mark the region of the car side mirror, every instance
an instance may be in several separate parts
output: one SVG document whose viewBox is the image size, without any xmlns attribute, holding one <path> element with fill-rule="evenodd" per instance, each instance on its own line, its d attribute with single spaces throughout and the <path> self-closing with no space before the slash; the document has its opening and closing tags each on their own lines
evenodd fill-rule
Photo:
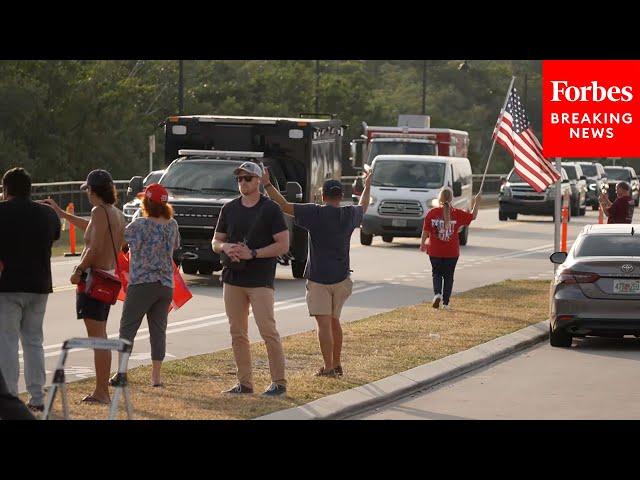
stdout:
<svg viewBox="0 0 640 480">
<path fill-rule="evenodd" d="M 286 200 L 290 203 L 294 203 L 301 202 L 303 198 L 302 187 L 298 182 L 287 182 L 286 187 L 286 192 L 285 196 Z"/>
<path fill-rule="evenodd" d="M 551 262 L 555 264 L 560 264 L 564 263 L 564 262 L 568 256 L 569 255 L 565 252 L 555 252 L 549 257 Z"/>
<path fill-rule="evenodd" d="M 454 181 L 452 187 L 454 197 L 458 197 L 462 195 L 462 185 L 460 181 Z"/>
<path fill-rule="evenodd" d="M 143 191 L 144 187 L 143 180 L 144 182 L 143 176 L 135 176 L 131 178 L 127 191 L 127 197 L 133 197 L 139 193 Z"/>
</svg>

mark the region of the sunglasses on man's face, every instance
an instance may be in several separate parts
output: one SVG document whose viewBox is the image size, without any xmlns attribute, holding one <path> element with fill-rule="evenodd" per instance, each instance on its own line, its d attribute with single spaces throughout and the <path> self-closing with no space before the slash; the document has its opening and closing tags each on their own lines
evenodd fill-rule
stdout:
<svg viewBox="0 0 640 480">
<path fill-rule="evenodd" d="M 236 179 L 239 184 L 242 180 L 243 180 L 248 183 L 252 181 L 255 177 L 251 175 L 239 175 L 241 176 L 236 176 Z"/>
</svg>

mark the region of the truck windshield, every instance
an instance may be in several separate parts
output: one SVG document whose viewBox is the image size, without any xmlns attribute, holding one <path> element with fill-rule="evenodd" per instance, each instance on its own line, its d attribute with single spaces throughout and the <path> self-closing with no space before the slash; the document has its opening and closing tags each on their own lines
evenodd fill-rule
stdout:
<svg viewBox="0 0 640 480">
<path fill-rule="evenodd" d="M 508 179 L 508 182 L 513 183 L 526 183 L 525 180 L 520 177 L 514 170 L 511 174 Z"/>
<path fill-rule="evenodd" d="M 621 169 L 609 169 L 605 167 L 605 170 L 607 174 L 607 178 L 610 180 L 625 181 L 630 181 L 631 175 L 629 171 L 625 169 L 619 168 Z"/>
<path fill-rule="evenodd" d="M 444 179 L 445 167 L 445 163 L 435 162 L 421 162 L 394 160 L 384 160 L 376 162 L 376 164 L 373 172 L 372 185 L 377 186 L 381 186 L 405 188 L 425 188 L 430 189 L 442 187 Z"/>
<path fill-rule="evenodd" d="M 185 162 L 177 163 L 168 168 L 161 182 L 163 186 L 170 188 L 181 189 L 193 191 L 217 191 L 238 193 L 238 187 L 233 172 L 238 166 L 236 162 L 187 161 Z"/>
<path fill-rule="evenodd" d="M 371 164 L 375 157 L 379 155 L 436 155 L 436 145 L 432 143 L 408 142 L 373 142 L 371 145 L 369 154 L 367 164 Z"/>
</svg>

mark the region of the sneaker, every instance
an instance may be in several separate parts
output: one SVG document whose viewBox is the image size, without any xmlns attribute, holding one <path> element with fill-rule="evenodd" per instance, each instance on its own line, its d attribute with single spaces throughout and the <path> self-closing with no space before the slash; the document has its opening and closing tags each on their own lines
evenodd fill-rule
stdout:
<svg viewBox="0 0 640 480">
<path fill-rule="evenodd" d="M 334 370 L 337 376 L 342 376 L 344 375 L 343 371 L 342 366 L 339 365 L 335 367 Z"/>
<path fill-rule="evenodd" d="M 337 375 L 336 369 L 327 370 L 326 371 L 324 366 L 320 368 L 314 373 L 314 376 L 320 377 L 321 376 L 336 377 Z"/>
<path fill-rule="evenodd" d="M 452 308 L 447 304 L 443 304 L 442 308 L 446 310 L 450 310 Z"/>
<path fill-rule="evenodd" d="M 441 306 L 440 305 L 442 299 L 442 295 L 441 294 L 437 294 L 433 297 L 432 306 L 433 308 L 437 309 Z"/>
<path fill-rule="evenodd" d="M 221 393 L 226 394 L 252 394 L 254 389 L 250 388 L 239 383 L 227 390 L 222 391 Z"/>
<path fill-rule="evenodd" d="M 270 397 L 280 396 L 286 394 L 286 387 L 275 383 L 271 383 L 271 385 L 264 391 L 262 395 L 265 396 L 272 396 Z"/>
</svg>

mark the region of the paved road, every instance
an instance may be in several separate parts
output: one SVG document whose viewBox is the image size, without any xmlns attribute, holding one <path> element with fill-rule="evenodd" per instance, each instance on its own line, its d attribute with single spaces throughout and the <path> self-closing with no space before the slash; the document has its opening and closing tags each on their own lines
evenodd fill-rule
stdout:
<svg viewBox="0 0 640 480">
<path fill-rule="evenodd" d="M 469 419 L 547 419 L 640 419 L 640 386 L 639 380 L 640 341 L 629 337 L 623 340 L 588 338 L 575 340 L 572 349 L 552 348 L 547 342 L 450 382 L 426 391 L 417 393 L 393 403 L 354 417 L 358 419 L 430 420 Z"/>
<path fill-rule="evenodd" d="M 462 248 L 462 256 L 458 265 L 454 293 L 510 278 L 551 278 L 552 266 L 547 259 L 553 248 L 553 223 L 549 217 L 522 217 L 520 221 L 498 222 L 496 208 L 480 211 L 479 217 L 470 230 L 469 245 Z M 427 256 L 418 252 L 419 239 L 402 239 L 386 245 L 377 237 L 371 247 L 364 247 L 359 244 L 359 232 L 355 231 L 352 240 L 352 260 L 354 292 L 343 312 L 343 321 L 352 321 L 401 306 L 413 304 L 432 297 L 430 270 Z M 167 343 L 167 360 L 229 348 L 230 340 L 218 276 L 187 276 L 194 298 L 181 309 L 170 314 Z M 86 335 L 83 323 L 75 319 L 74 304 L 75 294 L 68 281 L 75 259 L 56 259 L 53 264 L 54 294 L 50 295 L 45 321 L 45 353 L 49 382 L 57 359 L 61 342 L 70 337 Z M 308 316 L 304 299 L 304 281 L 293 279 L 289 268 L 278 266 L 276 284 L 276 316 L 281 336 L 314 329 L 314 320 Z M 67 363 L 67 377 L 70 381 L 93 376 L 92 351 L 72 351 Z M 150 350 L 145 321 L 135 343 L 130 367 L 150 363 Z M 569 227 L 569 238 L 573 239 L 585 224 L 598 222 L 596 212 L 587 211 L 587 216 L 573 218 Z M 116 337 L 122 306 L 120 301 L 112 310 L 108 326 L 109 335 Z M 252 341 L 259 340 L 258 329 L 251 323 L 250 334 Z"/>
</svg>

